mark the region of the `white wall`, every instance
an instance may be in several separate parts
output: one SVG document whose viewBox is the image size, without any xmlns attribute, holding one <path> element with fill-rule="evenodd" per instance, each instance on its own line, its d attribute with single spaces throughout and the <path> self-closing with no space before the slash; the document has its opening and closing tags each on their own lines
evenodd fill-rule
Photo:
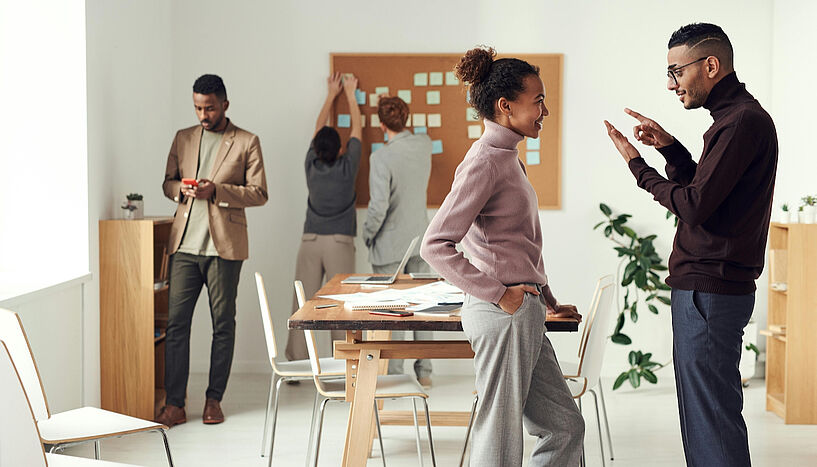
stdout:
<svg viewBox="0 0 817 467">
<path fill-rule="evenodd" d="M 402 3 L 381 2 L 379 10 L 363 0 L 321 3 L 248 1 L 228 5 L 213 0 L 139 3 L 89 1 L 89 110 L 92 196 L 99 204 L 90 211 L 104 217 L 115 213 L 114 203 L 128 190 L 146 193 L 146 214 L 170 214 L 174 205 L 163 199 L 160 188 L 167 150 L 176 129 L 196 124 L 191 105 L 191 82 L 202 73 L 217 73 L 224 78 L 232 105 L 228 114 L 236 124 L 261 136 L 271 201 L 264 207 L 249 209 L 250 259 L 244 264 L 239 292 L 238 335 L 234 371 L 267 369 L 252 273 L 260 270 L 265 276 L 279 338 L 283 341 L 292 298 L 291 285 L 307 195 L 301 164 L 324 93 L 330 52 L 462 52 L 477 44 L 489 44 L 504 52 L 565 54 L 563 134 L 563 210 L 541 212 L 546 242 L 544 254 L 549 275 L 560 300 L 587 308 L 596 278 L 615 269 L 617 260 L 609 242 L 590 229 L 600 218 L 599 201 L 634 215 L 633 226 L 659 234 L 659 248 L 668 256 L 673 230 L 661 207 L 635 185 L 633 177 L 605 135 L 602 118 L 627 129 L 632 123 L 621 111 L 627 105 L 657 119 L 695 154 L 701 149 L 701 136 L 711 121 L 706 110 L 685 111 L 666 87 L 666 43 L 673 29 L 692 21 L 709 21 L 722 25 L 735 45 L 738 76 L 768 110 L 772 101 L 772 25 L 780 22 L 769 0 L 715 2 L 695 0 L 678 9 L 674 4 L 638 1 L 580 3 L 531 1 L 497 4 L 486 0 L 466 3 L 421 1 L 408 8 Z M 645 313 L 632 335 L 638 348 L 655 352 L 657 361 L 669 360 L 670 334 L 668 309 L 657 318 Z M 205 296 L 201 300 L 193 323 L 192 370 L 206 371 L 209 356 L 210 328 Z M 611 346 L 606 374 L 617 374 L 625 363 L 626 348 Z M 575 335 L 552 336 L 560 352 L 567 355 L 575 350 Z M 471 362 L 438 363 L 440 372 L 468 372 Z M 358 240 L 358 269 L 368 269 L 365 249 Z M 657 152 L 643 152 L 651 164 L 661 165 Z M 765 315 L 765 298 L 758 296 L 757 312 Z M 776 8 L 784 14 L 797 16 L 796 8 Z M 97 231 L 92 220 L 94 256 Z M 358 211 L 359 225 L 366 211 Z"/>
</svg>

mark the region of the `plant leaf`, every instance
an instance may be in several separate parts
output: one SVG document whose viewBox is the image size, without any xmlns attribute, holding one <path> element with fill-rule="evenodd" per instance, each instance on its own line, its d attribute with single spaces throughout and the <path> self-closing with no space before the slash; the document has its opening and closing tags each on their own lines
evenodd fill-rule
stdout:
<svg viewBox="0 0 817 467">
<path fill-rule="evenodd" d="M 651 267 L 652 270 L 662 271 L 666 271 L 668 268 L 662 264 L 654 263 Z"/>
<path fill-rule="evenodd" d="M 603 225 L 606 221 L 602 221 L 598 223 L 593 227 L 593 230 L 596 230 L 599 226 Z"/>
<path fill-rule="evenodd" d="M 637 234 L 630 228 L 625 226 L 621 226 L 621 228 L 625 234 L 629 237 L 633 239 L 637 239 Z"/>
<path fill-rule="evenodd" d="M 635 303 L 633 309 L 631 309 L 630 314 L 630 318 L 633 323 L 637 323 L 638 319 L 638 315 L 635 309 Z"/>
<path fill-rule="evenodd" d="M 632 343 L 632 341 L 630 337 L 625 334 L 619 333 L 618 333 L 611 336 L 611 341 L 617 344 L 624 345 L 628 345 Z"/>
<path fill-rule="evenodd" d="M 613 390 L 615 390 L 619 388 L 628 378 L 628 372 L 622 372 L 617 378 L 613 386 Z"/>
<path fill-rule="evenodd" d="M 657 314 L 659 313 L 658 308 L 651 304 L 648 304 L 648 308 L 652 313 Z"/>
<path fill-rule="evenodd" d="M 605 204 L 604 203 L 600 203 L 599 207 L 602 212 L 607 216 L 609 216 L 612 214 L 612 210 Z"/>
<path fill-rule="evenodd" d="M 657 296 L 656 298 L 663 303 L 667 305 L 671 305 L 671 299 L 667 297 L 663 296 Z"/>
<path fill-rule="evenodd" d="M 651 371 L 648 369 L 643 369 L 641 372 L 641 376 L 642 376 L 649 382 L 653 384 L 657 384 L 657 378 L 655 374 Z"/>
<path fill-rule="evenodd" d="M 634 369 L 631 369 L 628 373 L 629 379 L 631 384 L 633 388 L 638 388 L 640 385 L 640 379 L 641 377 L 638 371 Z"/>
<path fill-rule="evenodd" d="M 638 270 L 635 274 L 634 278 L 636 285 L 636 286 L 642 289 L 647 285 L 647 277 L 646 273 L 642 270 Z"/>
<path fill-rule="evenodd" d="M 612 233 L 612 227 L 611 225 L 607 225 L 604 230 L 604 235 L 609 238 Z"/>
<path fill-rule="evenodd" d="M 630 351 L 628 355 L 628 360 L 631 366 L 636 366 L 638 363 L 638 356 L 636 352 L 634 351 Z"/>
<path fill-rule="evenodd" d="M 618 317 L 617 324 L 616 326 L 613 334 L 615 335 L 619 334 L 620 331 L 623 327 L 625 323 L 624 313 L 620 313 Z"/>
</svg>

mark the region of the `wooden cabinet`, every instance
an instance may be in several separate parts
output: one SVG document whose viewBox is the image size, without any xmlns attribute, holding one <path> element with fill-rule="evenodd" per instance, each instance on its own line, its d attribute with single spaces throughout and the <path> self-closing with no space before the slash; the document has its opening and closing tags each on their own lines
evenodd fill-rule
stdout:
<svg viewBox="0 0 817 467">
<path fill-rule="evenodd" d="M 766 385 L 767 392 L 766 409 L 779 415 L 786 424 L 817 424 L 817 224 L 781 224 L 773 223 L 770 228 L 768 328 L 760 333 L 767 336 Z"/>
<path fill-rule="evenodd" d="M 163 279 L 167 269 L 166 258 L 167 244 L 173 219 L 168 217 L 136 220 L 101 220 L 99 224 L 100 260 L 100 330 L 101 408 L 132 416 L 152 420 L 164 401 L 163 379 L 164 371 L 164 334 L 167 324 L 168 302 L 168 288 Z"/>
</svg>

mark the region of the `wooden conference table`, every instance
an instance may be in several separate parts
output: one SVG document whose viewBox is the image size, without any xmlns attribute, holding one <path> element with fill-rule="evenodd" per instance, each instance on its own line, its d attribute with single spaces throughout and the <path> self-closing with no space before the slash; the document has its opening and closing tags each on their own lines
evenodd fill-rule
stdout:
<svg viewBox="0 0 817 467">
<path fill-rule="evenodd" d="M 364 311 L 353 311 L 342 306 L 315 310 L 315 305 L 337 303 L 336 300 L 317 298 L 321 295 L 343 294 L 379 290 L 350 284 L 341 284 L 341 280 L 354 274 L 339 274 L 329 281 L 294 314 L 288 319 L 288 328 L 293 329 L 332 330 L 346 330 L 346 341 L 334 341 L 334 358 L 346 360 L 346 401 L 351 402 L 342 466 L 364 466 L 372 445 L 374 398 L 377 375 L 385 373 L 388 359 L 427 358 L 473 358 L 474 354 L 468 340 L 400 341 L 390 341 L 391 330 L 462 331 L 460 316 L 431 317 L 413 316 L 404 318 L 372 315 Z M 469 412 L 431 412 L 431 425 L 466 426 Z M 404 425 L 414 424 L 410 411 L 382 411 L 380 415 L 381 424 Z M 572 319 L 547 317 L 547 328 L 549 332 L 568 332 L 578 330 L 578 322 Z M 432 280 L 413 280 L 407 275 L 400 275 L 391 288 L 405 289 L 433 282 Z"/>
</svg>

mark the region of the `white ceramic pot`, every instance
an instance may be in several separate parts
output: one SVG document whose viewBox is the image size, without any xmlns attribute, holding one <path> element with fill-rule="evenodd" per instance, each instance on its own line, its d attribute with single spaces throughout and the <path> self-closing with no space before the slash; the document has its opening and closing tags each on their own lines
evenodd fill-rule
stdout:
<svg viewBox="0 0 817 467">
<path fill-rule="evenodd" d="M 805 205 L 807 206 L 803 206 L 802 214 L 801 223 L 810 224 L 815 224 L 815 215 L 817 215 L 817 206 Z"/>
</svg>

